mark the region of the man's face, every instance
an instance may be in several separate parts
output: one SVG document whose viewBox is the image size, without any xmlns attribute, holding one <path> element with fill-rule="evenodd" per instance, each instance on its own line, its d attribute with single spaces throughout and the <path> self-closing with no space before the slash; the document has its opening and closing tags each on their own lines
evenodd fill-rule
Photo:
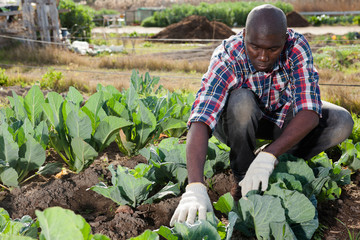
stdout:
<svg viewBox="0 0 360 240">
<path fill-rule="evenodd" d="M 279 34 L 265 34 L 257 33 L 254 31 L 250 31 L 245 33 L 245 29 L 244 31 L 245 43 L 246 51 L 250 60 L 256 71 L 266 72 L 270 72 L 272 70 L 275 63 L 281 53 L 286 41 L 286 36 Z"/>
</svg>

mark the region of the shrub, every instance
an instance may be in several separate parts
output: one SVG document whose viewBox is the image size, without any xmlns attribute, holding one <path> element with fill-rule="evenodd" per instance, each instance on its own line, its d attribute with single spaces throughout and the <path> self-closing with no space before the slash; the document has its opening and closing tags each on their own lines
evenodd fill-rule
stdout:
<svg viewBox="0 0 360 240">
<path fill-rule="evenodd" d="M 146 27 L 156 27 L 157 25 L 157 24 L 153 16 L 151 16 L 146 18 L 142 21 L 141 26 Z"/>
<path fill-rule="evenodd" d="M 189 16 L 192 15 L 206 16 L 209 21 L 218 21 L 223 23 L 231 27 L 235 25 L 239 25 L 244 26 L 248 13 L 255 7 L 265 3 L 263 2 L 225 2 L 213 4 L 206 3 L 202 2 L 198 6 L 194 6 L 189 4 L 175 4 L 170 8 L 160 12 L 155 12 L 152 17 L 148 17 L 142 22 L 142 26 L 149 27 L 155 27 L 153 26 L 161 27 L 165 27 L 171 24 L 176 23 Z M 287 13 L 293 10 L 292 5 L 288 3 L 276 2 L 271 4 L 278 7 Z"/>
<path fill-rule="evenodd" d="M 308 17 L 308 20 L 310 24 L 314 26 L 327 25 L 350 25 L 354 23 L 356 21 L 354 16 L 332 16 L 324 15 L 324 14 L 320 16 L 312 16 Z"/>
<path fill-rule="evenodd" d="M 8 77 L 5 73 L 5 69 L 0 68 L 0 86 L 7 86 L 8 82 Z"/>
<path fill-rule="evenodd" d="M 352 113 L 352 117 L 354 121 L 354 126 L 351 134 L 349 138 L 350 139 L 352 139 L 354 143 L 360 142 L 360 116 L 356 116 L 358 115 L 354 113 Z"/>
<path fill-rule="evenodd" d="M 353 24 L 358 25 L 360 25 L 360 15 L 356 16 L 353 18 Z"/>
<path fill-rule="evenodd" d="M 60 81 L 63 79 L 63 75 L 62 72 L 58 71 L 56 71 L 52 68 L 50 68 L 42 77 L 42 78 L 40 81 L 40 87 L 43 89 L 52 89 L 56 91 L 60 85 Z"/>
<path fill-rule="evenodd" d="M 62 26 L 67 28 L 72 36 L 76 38 L 80 38 L 80 40 L 84 40 L 89 41 L 91 35 L 91 31 L 94 26 L 93 19 L 95 12 L 93 9 L 87 6 L 81 5 L 75 3 L 71 0 L 61 0 L 59 4 L 59 9 L 66 9 L 70 11 L 60 13 L 59 15 L 61 24 Z"/>
</svg>

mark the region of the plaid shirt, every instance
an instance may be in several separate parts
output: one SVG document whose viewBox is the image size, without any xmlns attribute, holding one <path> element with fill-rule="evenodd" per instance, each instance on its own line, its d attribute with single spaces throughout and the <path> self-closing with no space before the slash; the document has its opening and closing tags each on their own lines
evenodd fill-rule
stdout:
<svg viewBox="0 0 360 240">
<path fill-rule="evenodd" d="M 297 112 L 303 109 L 316 111 L 321 117 L 321 107 L 320 92 L 318 82 L 319 79 L 317 71 L 313 65 L 313 59 L 310 47 L 305 37 L 289 28 L 288 31 L 289 37 L 279 58 L 274 65 L 273 71 L 268 73 L 262 72 L 257 72 L 246 54 L 243 36 L 242 32 L 227 39 L 219 46 L 214 50 L 208 70 L 204 75 L 202 79 L 201 87 L 196 96 L 188 123 L 188 128 L 192 122 L 202 122 L 208 125 L 213 132 L 223 109 L 227 99 L 232 90 L 239 88 L 247 88 L 255 93 L 259 99 L 264 116 L 263 117 L 273 122 L 281 128 L 290 105 L 292 106 L 294 117 Z"/>
</svg>

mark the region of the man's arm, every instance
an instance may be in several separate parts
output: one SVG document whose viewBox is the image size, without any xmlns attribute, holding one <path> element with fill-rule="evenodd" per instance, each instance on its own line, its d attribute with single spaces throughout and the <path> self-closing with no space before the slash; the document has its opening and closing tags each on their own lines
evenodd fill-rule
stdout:
<svg viewBox="0 0 360 240">
<path fill-rule="evenodd" d="M 277 157 L 286 152 L 294 146 L 299 142 L 312 130 L 318 125 L 319 121 L 319 117 L 317 113 L 311 110 L 303 110 L 299 112 L 294 117 L 278 139 L 277 139 L 263 150 L 272 154 Z"/>
<path fill-rule="evenodd" d="M 177 208 L 174 213 L 170 222 L 170 226 L 174 226 L 175 222 L 182 222 L 186 221 L 190 224 L 193 224 L 198 214 L 198 220 L 205 220 L 207 212 L 213 211 L 211 202 L 207 193 L 207 189 L 204 184 L 203 174 L 208 146 L 208 141 L 210 129 L 206 124 L 199 122 L 193 122 L 187 136 L 186 152 L 187 158 L 188 182 L 189 182 Z"/>
<path fill-rule="evenodd" d="M 277 162 L 277 157 L 286 152 L 300 141 L 313 129 L 318 125 L 319 121 L 319 117 L 317 113 L 313 111 L 309 110 L 302 110 L 294 117 L 278 139 L 277 139 L 256 156 L 256 157 L 249 167 L 243 180 L 239 184 L 241 187 L 242 196 L 246 199 L 246 194 L 251 190 L 257 190 L 261 184 L 261 190 L 263 191 L 267 190 L 269 177 L 273 170 Z"/>
<path fill-rule="evenodd" d="M 205 161 L 208 147 L 208 142 L 210 129 L 207 125 L 201 122 L 193 122 L 191 126 L 187 136 L 186 153 L 187 162 L 188 178 L 188 183 L 199 182 L 204 182 L 203 176 L 204 168 Z"/>
</svg>

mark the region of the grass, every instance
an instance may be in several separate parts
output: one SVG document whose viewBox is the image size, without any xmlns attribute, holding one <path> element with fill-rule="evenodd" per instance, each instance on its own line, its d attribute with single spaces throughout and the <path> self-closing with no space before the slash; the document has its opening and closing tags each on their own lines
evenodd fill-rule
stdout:
<svg viewBox="0 0 360 240">
<path fill-rule="evenodd" d="M 123 45 L 127 53 L 146 54 L 156 53 L 161 52 L 168 52 L 176 50 L 191 50 L 196 48 L 200 46 L 208 45 L 209 44 L 197 43 L 171 43 L 165 44 L 156 40 L 152 40 L 148 37 L 152 35 L 144 34 L 140 35 L 135 38 L 129 37 L 128 34 L 108 33 L 95 33 L 92 37 L 91 43 L 97 45 L 108 45 L 106 46 L 115 45 Z"/>
<path fill-rule="evenodd" d="M 13 66 L 0 65 L 0 67 L 7 68 L 5 73 L 8 77 L 8 85 L 22 85 L 31 84 L 41 80 L 43 76 L 51 67 L 63 73 L 62 80 L 56 83 L 57 91 L 64 91 L 70 86 L 76 86 L 82 91 L 90 93 L 94 92 L 98 83 L 105 85 L 110 84 L 115 86 L 119 89 L 127 88 L 131 70 L 136 69 L 143 73 L 149 72 L 154 76 L 160 76 L 161 85 L 170 90 L 181 89 L 195 92 L 199 88 L 202 75 L 207 71 L 209 60 L 181 59 L 173 59 L 161 53 L 177 50 L 195 51 L 199 44 L 177 44 L 141 41 L 137 41 L 134 46 L 135 52 L 131 52 L 132 44 L 128 41 L 126 47 L 128 53 L 112 54 L 105 54 L 95 57 L 79 55 L 62 48 L 53 48 L 47 47 L 36 49 L 29 49 L 23 46 L 14 46 L 11 50 L 7 49 L 0 50 L 0 64 L 9 64 Z M 314 52 L 314 63 L 319 71 L 320 79 L 320 84 L 353 84 L 360 85 L 358 70 L 360 66 L 360 61 L 358 57 L 360 52 L 360 44 L 350 45 L 340 41 L 333 46 L 317 48 Z M 360 98 L 358 93 L 360 88 L 320 85 L 323 99 L 340 105 L 352 112 L 360 114 Z M 329 40 L 322 36 L 313 38 L 310 42 L 310 46 L 319 46 L 319 41 Z M 110 35 L 106 43 L 111 44 L 119 35 Z M 200 45 L 210 50 L 209 55 L 215 46 Z"/>
<path fill-rule="evenodd" d="M 350 231 L 350 229 L 346 226 L 347 225 L 340 220 L 341 219 L 335 218 L 338 222 L 339 222 L 344 226 L 345 226 L 346 229 L 348 234 L 349 240 L 360 240 L 360 232 L 357 233 L 357 235 L 354 231 Z"/>
<path fill-rule="evenodd" d="M 139 57 L 128 56 L 124 57 L 105 57 L 100 60 L 99 64 L 99 68 L 122 69 L 140 69 L 148 71 L 163 71 L 167 72 L 176 71 L 174 72 L 182 71 L 187 73 L 194 72 L 205 72 L 208 66 L 209 62 L 207 61 L 196 62 L 196 64 L 187 60 L 177 60 L 167 59 L 159 56 L 155 57 L 148 55 L 149 56 L 145 56 Z"/>
</svg>

